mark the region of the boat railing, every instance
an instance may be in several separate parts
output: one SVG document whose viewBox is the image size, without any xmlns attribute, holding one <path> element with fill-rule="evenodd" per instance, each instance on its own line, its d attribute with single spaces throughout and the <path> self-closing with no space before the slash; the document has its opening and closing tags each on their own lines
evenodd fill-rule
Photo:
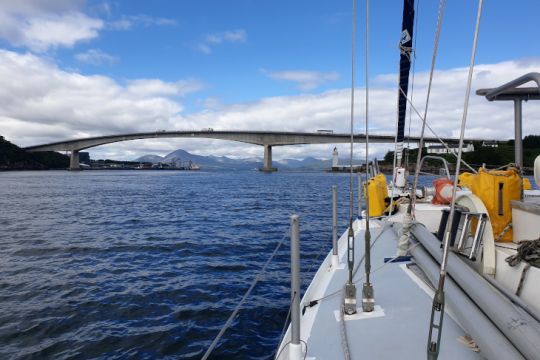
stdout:
<svg viewBox="0 0 540 360">
<path fill-rule="evenodd" d="M 419 165 L 419 171 L 420 173 L 425 160 L 428 159 L 434 160 L 438 160 L 442 162 L 446 173 L 446 177 L 449 179 L 451 178 L 447 160 L 445 158 L 437 156 L 430 155 L 426 155 L 422 157 L 422 158 Z"/>
</svg>

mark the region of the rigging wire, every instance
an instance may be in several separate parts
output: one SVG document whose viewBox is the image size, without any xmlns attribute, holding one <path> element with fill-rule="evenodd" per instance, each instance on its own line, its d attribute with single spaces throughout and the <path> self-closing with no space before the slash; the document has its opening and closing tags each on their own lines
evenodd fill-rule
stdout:
<svg viewBox="0 0 540 360">
<path fill-rule="evenodd" d="M 348 276 L 348 280 L 345 285 L 347 294 L 344 303 L 345 309 L 348 314 L 354 314 L 356 311 L 356 290 L 352 282 L 352 273 L 354 266 L 355 244 L 353 225 L 353 203 L 354 199 L 353 194 L 353 169 L 352 165 L 353 157 L 353 146 L 354 140 L 353 136 L 354 120 L 354 109 L 355 77 L 355 44 L 356 22 L 356 1 L 352 0 L 351 35 L 351 97 L 350 120 L 350 163 L 349 186 L 349 223 L 347 239 L 347 254 Z"/>
<path fill-rule="evenodd" d="M 365 13 L 366 24 L 365 39 L 366 43 L 365 62 L 365 81 L 366 85 L 365 95 L 366 99 L 365 118 L 365 133 L 366 143 L 365 141 L 366 149 L 365 148 L 366 156 L 366 183 L 368 180 L 368 165 L 367 167 L 369 156 L 369 0 L 366 0 L 366 15 Z M 366 200 L 366 218 L 365 243 L 365 273 L 366 281 L 364 285 L 370 285 L 370 271 L 371 267 L 370 246 L 371 241 L 370 226 L 370 212 L 369 208 L 370 200 L 370 196 L 369 191 L 366 191 L 365 202 Z M 372 297 L 372 288 L 371 290 L 371 299 Z M 365 286 L 364 287 L 363 291 L 365 290 Z"/>
<path fill-rule="evenodd" d="M 356 14 L 356 4 L 355 0 L 353 0 L 352 5 L 352 12 L 353 10 L 352 18 L 351 51 L 351 97 L 350 120 L 350 152 L 349 163 L 350 167 L 349 186 L 349 225 L 352 229 L 353 213 L 353 149 L 354 137 L 353 133 L 354 121 L 354 113 L 355 91 L 355 41 L 356 19 L 355 12 Z"/>
<path fill-rule="evenodd" d="M 355 77 L 355 44 L 356 22 L 356 0 L 352 0 L 351 29 L 351 100 L 350 123 L 350 165 L 349 188 L 349 225 L 347 239 L 347 251 L 348 279 L 345 284 L 342 301 L 340 309 L 341 322 L 340 333 L 341 341 L 344 354 L 346 360 L 350 359 L 350 354 L 344 317 L 345 313 L 351 315 L 356 313 L 356 288 L 352 282 L 353 278 L 355 243 L 353 224 L 353 148 L 354 139 L 353 137 L 354 125 L 354 107 Z"/>
<path fill-rule="evenodd" d="M 442 323 L 444 315 L 444 288 L 451 233 L 451 227 L 455 214 L 457 187 L 458 180 L 461 162 L 463 141 L 465 132 L 472 80 L 473 75 L 479 30 L 483 4 L 483 0 L 479 0 L 472 50 L 470 61 L 464 106 L 460 132 L 460 136 L 458 156 L 458 160 L 456 164 L 455 174 L 450 213 L 446 229 L 443 246 L 443 253 L 441 263 L 438 286 L 437 290 L 434 296 L 433 301 L 427 351 L 428 353 L 428 358 L 437 359 L 439 353 L 442 328 Z M 440 312 L 438 323 L 435 322 L 435 312 Z M 436 341 L 432 340 L 436 337 Z"/>
<path fill-rule="evenodd" d="M 445 9 L 446 4 L 446 0 L 440 0 L 439 4 L 436 31 L 430 71 L 424 115 L 422 118 L 422 123 L 420 139 L 418 147 L 418 152 L 412 190 L 413 194 L 411 194 L 411 202 L 407 211 L 410 216 L 416 203 L 416 189 L 418 184 L 419 170 L 424 140 L 425 129 L 427 122 L 427 114 L 429 103 L 433 77 L 440 36 Z"/>
<path fill-rule="evenodd" d="M 457 160 L 457 154 L 453 151 L 449 147 L 442 139 L 433 129 L 422 117 L 410 99 L 406 97 L 407 101 L 409 102 L 410 106 L 415 112 L 420 119 L 430 131 L 438 140 L 449 153 L 453 155 Z M 472 166 L 465 161 L 466 160 L 461 159 L 461 163 L 463 164 L 476 174 L 478 172 Z"/>
<path fill-rule="evenodd" d="M 412 103 L 414 91 L 415 75 L 416 54 L 415 52 L 418 35 L 414 39 L 413 50 L 412 69 L 411 92 L 410 98 Z M 407 149 L 405 159 L 405 168 L 408 172 L 409 164 L 409 160 L 410 138 L 411 130 L 412 114 L 412 110 L 413 109 L 409 108 L 409 122 L 408 126 L 407 145 Z M 417 32 L 418 28 L 419 8 L 420 0 L 417 0 L 415 12 L 415 21 L 414 28 Z"/>
</svg>

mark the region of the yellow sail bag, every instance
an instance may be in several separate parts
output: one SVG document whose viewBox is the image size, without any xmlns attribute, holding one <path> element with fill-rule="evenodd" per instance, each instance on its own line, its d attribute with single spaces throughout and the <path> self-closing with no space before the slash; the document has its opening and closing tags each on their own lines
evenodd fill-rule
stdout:
<svg viewBox="0 0 540 360">
<path fill-rule="evenodd" d="M 488 211 L 494 234 L 496 240 L 506 242 L 512 242 L 512 231 L 506 227 L 512 222 L 511 200 L 520 200 L 521 194 L 522 180 L 517 171 L 514 169 L 502 171 L 496 170 L 487 170 L 481 167 L 474 180 L 471 188 L 472 192 L 482 200 Z"/>
<path fill-rule="evenodd" d="M 465 187 L 471 189 L 475 178 L 475 174 L 468 172 L 463 172 L 465 173 L 461 173 L 458 178 L 458 185 L 461 187 Z"/>
<path fill-rule="evenodd" d="M 532 186 L 529 179 L 524 177 L 523 180 L 523 190 L 531 190 L 532 188 Z"/>
<path fill-rule="evenodd" d="M 385 200 L 388 198 L 388 191 L 386 179 L 385 175 L 379 174 L 374 177 L 368 180 L 367 185 L 368 186 L 364 186 L 364 196 L 366 196 L 366 187 L 369 194 L 369 217 L 375 217 L 382 216 L 387 207 Z"/>
</svg>

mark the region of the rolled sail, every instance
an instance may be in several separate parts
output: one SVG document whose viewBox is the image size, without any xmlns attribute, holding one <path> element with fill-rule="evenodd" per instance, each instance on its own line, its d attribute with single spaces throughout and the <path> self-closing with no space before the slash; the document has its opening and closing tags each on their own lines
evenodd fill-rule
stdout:
<svg viewBox="0 0 540 360">
<path fill-rule="evenodd" d="M 398 159 L 401 159 L 402 144 L 404 140 L 405 119 L 406 113 L 407 101 L 406 96 L 408 92 L 409 75 L 411 64 L 413 30 L 414 14 L 414 0 L 404 0 L 401 38 L 399 43 L 400 53 L 400 61 L 398 99 L 398 110 L 397 145 L 397 153 Z"/>
</svg>

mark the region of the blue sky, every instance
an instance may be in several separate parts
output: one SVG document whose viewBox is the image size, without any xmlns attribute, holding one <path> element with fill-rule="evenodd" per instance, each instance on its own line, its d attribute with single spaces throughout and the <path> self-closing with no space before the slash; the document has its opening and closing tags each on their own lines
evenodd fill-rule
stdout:
<svg viewBox="0 0 540 360">
<path fill-rule="evenodd" d="M 211 1 L 205 0 L 115 1 L 21 0 L 0 4 L 0 48 L 3 52 L 0 66 L 17 86 L 16 109 L 9 95 L 15 92 L 7 85 L 0 86 L 0 128 L 8 139 L 26 145 L 72 137 L 159 129 L 192 128 L 314 130 L 318 128 L 345 129 L 350 70 L 351 1 Z M 540 71 L 540 48 L 538 44 L 540 1 L 514 1 L 485 1 L 477 60 L 492 76 L 477 83 L 494 86 L 526 71 Z M 370 18 L 370 82 L 381 94 L 374 93 L 374 131 L 393 132 L 396 85 L 393 76 L 397 70 L 399 55 L 397 47 L 401 28 L 402 0 L 371 1 Z M 447 2 L 437 67 L 443 79 L 460 78 L 469 62 L 477 1 L 462 0 Z M 243 154 L 258 155 L 259 148 L 213 141 L 156 143 L 140 141 L 133 144 L 117 144 L 96 149 L 96 154 L 126 158 L 149 152 L 165 153 L 180 146 L 195 152 L 237 156 Z M 429 69 L 438 4 L 435 0 L 420 0 L 418 10 L 416 64 L 419 82 L 417 95 L 422 94 L 422 78 Z M 360 94 L 364 85 L 364 1 L 358 1 L 357 64 L 357 87 Z M 451 110 L 442 101 L 447 90 L 441 81 L 441 109 L 457 116 L 447 121 L 452 127 L 439 126 L 442 136 L 455 134 L 464 83 L 456 87 Z M 328 146 L 288 148 L 277 157 L 326 154 Z M 471 131 L 481 131 L 486 126 L 472 110 Z M 496 138 L 508 137 L 510 124 L 487 133 Z M 526 132 L 539 132 L 535 125 L 525 125 Z M 362 119 L 358 119 L 357 131 L 363 132 Z"/>
<path fill-rule="evenodd" d="M 219 98 L 228 104 L 257 99 L 262 97 L 296 94 L 298 90 L 294 83 L 272 80 L 267 73 L 294 69 L 324 73 L 335 72 L 340 78 L 321 84 L 316 90 L 347 87 L 350 83 L 350 55 L 351 1 L 345 1 L 165 1 L 88 2 L 88 12 L 113 23 L 132 18 L 145 16 L 154 20 L 155 24 L 144 24 L 144 20 L 133 20 L 129 30 L 105 29 L 97 38 L 72 48 L 59 48 L 54 55 L 63 66 L 79 69 L 82 74 L 105 74 L 120 81 L 137 78 L 157 78 L 169 81 L 187 78 L 200 79 L 207 88 L 195 96 L 193 100 L 205 95 Z M 509 1 L 486 1 L 477 61 L 482 64 L 540 55 L 540 47 L 529 46 L 538 41 L 534 35 L 539 29 L 535 19 L 540 10 L 540 1 L 522 1 L 520 7 Z M 373 75 L 395 72 L 398 62 L 397 42 L 401 27 L 402 0 L 371 1 L 371 71 Z M 477 4 L 473 0 L 448 1 L 445 16 L 445 27 L 442 33 L 438 68 L 446 69 L 468 65 Z M 438 6 L 438 1 L 420 0 L 418 12 L 417 47 L 417 71 L 429 70 Z M 364 2 L 358 1 L 357 58 L 358 62 L 357 81 L 363 84 L 364 40 Z M 97 48 L 116 59 L 113 63 L 91 64 L 77 61 L 76 54 Z M 209 36 L 223 37 L 226 32 L 239 32 L 245 34 L 237 40 L 224 39 L 218 44 L 208 43 L 205 39 Z M 212 53 L 202 52 L 199 47 L 207 44 Z M 188 104 L 195 111 L 197 103 Z"/>
</svg>

